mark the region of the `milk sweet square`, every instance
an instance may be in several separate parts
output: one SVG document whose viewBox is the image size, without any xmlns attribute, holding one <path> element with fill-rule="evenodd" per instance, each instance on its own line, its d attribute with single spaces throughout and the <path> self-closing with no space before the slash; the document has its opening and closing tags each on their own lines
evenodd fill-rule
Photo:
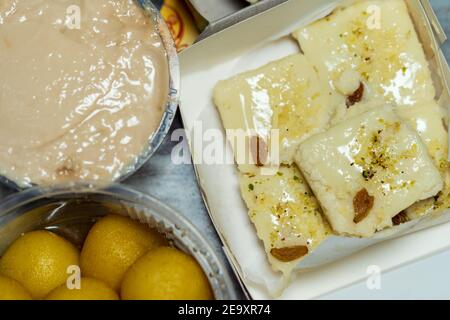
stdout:
<svg viewBox="0 0 450 320">
<path fill-rule="evenodd" d="M 445 116 L 441 107 L 434 101 L 428 101 L 430 102 L 419 103 L 413 106 L 401 106 L 395 109 L 396 113 L 410 125 L 419 135 L 427 147 L 429 153 L 438 168 L 444 177 L 448 169 L 448 135 L 445 123 Z"/>
<path fill-rule="evenodd" d="M 443 188 L 442 178 L 427 150 L 425 145 L 416 132 L 397 115 L 390 106 L 383 106 L 354 117 L 306 140 L 300 145 L 296 158 L 297 163 L 319 201 L 334 231 L 342 235 L 369 237 L 378 231 L 393 225 L 392 219 L 401 212 L 416 202 L 437 195 Z"/>
<path fill-rule="evenodd" d="M 280 162 L 286 164 L 292 164 L 296 149 L 302 140 L 326 127 L 332 112 L 327 102 L 328 98 L 319 84 L 318 76 L 313 67 L 303 55 L 295 54 L 253 70 L 239 74 L 229 79 L 221 81 L 217 84 L 214 90 L 214 102 L 220 114 L 225 130 L 240 129 L 247 132 L 249 136 L 257 135 L 269 146 L 272 129 L 279 129 L 279 150 Z M 246 163 L 238 163 L 240 171 L 252 171 L 254 165 Z M 233 150 L 237 158 L 237 150 Z"/>
<path fill-rule="evenodd" d="M 322 216 L 320 207 L 303 176 L 295 164 L 288 166 L 284 165 L 280 167 L 277 173 L 273 175 L 265 175 L 249 173 L 240 173 L 240 187 L 243 198 L 249 209 L 249 217 L 256 227 L 258 236 L 263 242 L 269 261 L 274 269 L 283 272 L 287 277 L 297 265 L 300 259 L 313 250 L 332 233 L 326 221 Z"/>
<path fill-rule="evenodd" d="M 436 101 L 432 100 L 427 102 L 420 102 L 414 105 L 408 106 L 396 106 L 395 111 L 400 117 L 404 121 L 419 134 L 420 137 L 427 147 L 429 153 L 438 168 L 441 172 L 443 176 L 448 169 L 447 154 L 448 156 L 448 136 L 445 124 L 445 113 Z M 377 108 L 381 105 L 378 101 L 370 102 L 358 103 L 348 109 L 345 113 L 337 112 L 333 117 L 331 121 L 332 125 L 338 124 L 372 109 Z"/>
<path fill-rule="evenodd" d="M 326 129 L 332 113 L 327 102 L 328 98 L 320 87 L 317 73 L 307 59 L 300 53 L 270 63 L 255 70 L 248 71 L 218 83 L 214 91 L 214 102 L 220 114 L 224 128 L 230 130 L 239 129 L 251 136 L 256 133 L 267 145 L 271 137 L 271 129 L 279 129 L 279 149 L 281 166 L 269 175 L 261 173 L 256 163 L 238 163 L 241 191 L 242 196 L 249 210 L 249 215 L 264 246 L 270 262 L 274 270 L 283 272 L 287 277 L 296 266 L 298 261 L 325 239 L 331 231 L 321 215 L 318 203 L 298 169 L 293 163 L 296 150 L 300 142 L 312 135 Z M 237 159 L 239 150 L 233 150 Z"/>
<path fill-rule="evenodd" d="M 20 186 L 64 184 L 79 181 L 85 181 L 107 184 L 132 171 L 141 158 L 148 150 L 148 145 L 161 124 L 169 92 L 169 70 L 166 51 L 157 25 L 150 19 L 138 2 L 131 0 L 116 1 L 112 0 L 81 1 L 63 0 L 55 1 L 35 0 L 0 0 L 0 121 L 0 173 Z M 68 9 L 82 3 L 82 22 L 79 28 L 72 27 L 64 18 Z"/>
<path fill-rule="evenodd" d="M 293 36 L 297 39 L 305 55 L 319 71 L 320 78 L 331 94 L 333 104 L 343 107 L 350 105 L 357 101 L 371 101 L 375 99 L 394 105 L 412 105 L 421 101 L 432 101 L 435 96 L 435 91 L 423 48 L 419 40 L 405 2 L 401 0 L 372 0 L 370 1 L 358 1 L 353 5 L 343 8 L 338 8 L 329 16 L 294 32 Z"/>
</svg>

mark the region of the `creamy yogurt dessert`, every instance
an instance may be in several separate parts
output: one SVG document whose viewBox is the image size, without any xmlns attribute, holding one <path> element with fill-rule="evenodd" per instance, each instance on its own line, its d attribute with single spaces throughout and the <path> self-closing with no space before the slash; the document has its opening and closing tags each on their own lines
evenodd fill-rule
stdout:
<svg viewBox="0 0 450 320">
<path fill-rule="evenodd" d="M 48 1 L 44 0 L 1 0 L 0 6 L 0 174 L 22 186 L 33 184 L 45 185 L 78 180 L 109 182 L 117 179 L 133 166 L 147 147 L 149 141 L 161 122 L 169 90 L 169 71 L 166 53 L 155 22 L 149 18 L 142 8 L 132 0 L 99 0 L 93 1 L 71 0 Z"/>
</svg>

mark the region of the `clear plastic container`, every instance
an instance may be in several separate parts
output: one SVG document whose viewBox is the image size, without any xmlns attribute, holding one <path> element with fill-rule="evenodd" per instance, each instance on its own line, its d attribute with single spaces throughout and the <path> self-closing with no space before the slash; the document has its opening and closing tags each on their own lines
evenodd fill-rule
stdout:
<svg viewBox="0 0 450 320">
<path fill-rule="evenodd" d="M 128 216 L 160 231 L 178 248 L 194 256 L 202 267 L 209 280 L 216 299 L 221 300 L 237 299 L 232 281 L 226 267 L 221 261 L 198 230 L 182 216 L 159 201 L 125 186 L 116 185 L 104 190 L 98 190 L 89 185 L 80 185 L 71 187 L 39 188 L 31 188 L 5 199 L 0 205 L 0 256 L 12 242 L 25 232 L 45 229 L 56 233 L 64 237 L 79 247 L 81 247 L 88 232 L 95 221 L 106 214 L 116 213 Z"/>
</svg>

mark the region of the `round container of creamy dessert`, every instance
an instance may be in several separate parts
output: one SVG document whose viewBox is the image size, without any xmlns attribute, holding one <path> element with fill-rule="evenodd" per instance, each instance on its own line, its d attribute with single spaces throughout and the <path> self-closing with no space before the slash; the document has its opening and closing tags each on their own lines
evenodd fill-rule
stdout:
<svg viewBox="0 0 450 320">
<path fill-rule="evenodd" d="M 156 199 L 127 187 L 120 185 L 113 185 L 104 190 L 98 190 L 86 184 L 77 184 L 76 186 L 52 187 L 33 187 L 9 197 L 0 204 L 0 256 L 18 238 L 24 233 L 37 230 L 47 230 L 58 234 L 78 247 L 82 247 L 86 236 L 94 223 L 103 216 L 114 214 L 124 215 L 158 230 L 177 248 L 191 255 L 198 261 L 209 280 L 215 299 L 237 299 L 236 293 L 227 268 L 221 261 L 207 241 L 195 227 L 181 215 Z"/>
<path fill-rule="evenodd" d="M 149 0 L 99 0 L 93 1 L 71 0 L 50 1 L 46 0 L 1 0 L 0 8 L 0 180 L 13 187 L 24 188 L 36 185 L 45 186 L 77 181 L 86 181 L 103 185 L 122 180 L 133 173 L 148 160 L 162 142 L 170 127 L 178 105 L 179 77 L 178 59 L 173 41 L 167 26 Z"/>
</svg>

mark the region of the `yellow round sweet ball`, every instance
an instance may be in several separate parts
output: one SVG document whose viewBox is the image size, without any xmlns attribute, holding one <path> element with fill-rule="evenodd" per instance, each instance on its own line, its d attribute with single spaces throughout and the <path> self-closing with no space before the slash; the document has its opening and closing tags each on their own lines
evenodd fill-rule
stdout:
<svg viewBox="0 0 450 320">
<path fill-rule="evenodd" d="M 0 300 L 32 300 L 31 296 L 21 284 L 14 280 L 0 275 Z"/>
<path fill-rule="evenodd" d="M 117 293 L 103 282 L 99 280 L 88 278 L 80 278 L 80 288 L 69 289 L 66 284 L 61 285 L 52 291 L 46 298 L 46 300 L 119 300 Z"/>
<path fill-rule="evenodd" d="M 166 245 L 166 241 L 162 235 L 146 226 L 129 218 L 117 215 L 109 215 L 101 219 L 93 226 L 88 235 L 83 246 L 80 259 L 82 272 L 83 276 L 89 277 L 101 280 L 118 292 L 124 275 L 130 266 L 139 258 L 151 249 L 159 246 Z"/>
<path fill-rule="evenodd" d="M 58 286 L 66 282 L 68 275 L 67 271 L 69 266 L 79 266 L 79 253 L 75 246 L 63 238 L 51 232 L 45 231 L 34 231 L 25 234 L 20 237 L 10 245 L 0 260 L 0 274 L 15 280 L 19 282 L 31 295 L 35 299 L 39 299 L 43 298 L 52 290 Z"/>
<path fill-rule="evenodd" d="M 214 298 L 208 280 L 200 266 L 194 258 L 174 248 L 168 247 L 161 247 L 151 251 L 137 261 L 129 270 L 126 274 L 123 281 L 121 291 L 121 298 L 124 300 L 209 300 Z"/>
</svg>

